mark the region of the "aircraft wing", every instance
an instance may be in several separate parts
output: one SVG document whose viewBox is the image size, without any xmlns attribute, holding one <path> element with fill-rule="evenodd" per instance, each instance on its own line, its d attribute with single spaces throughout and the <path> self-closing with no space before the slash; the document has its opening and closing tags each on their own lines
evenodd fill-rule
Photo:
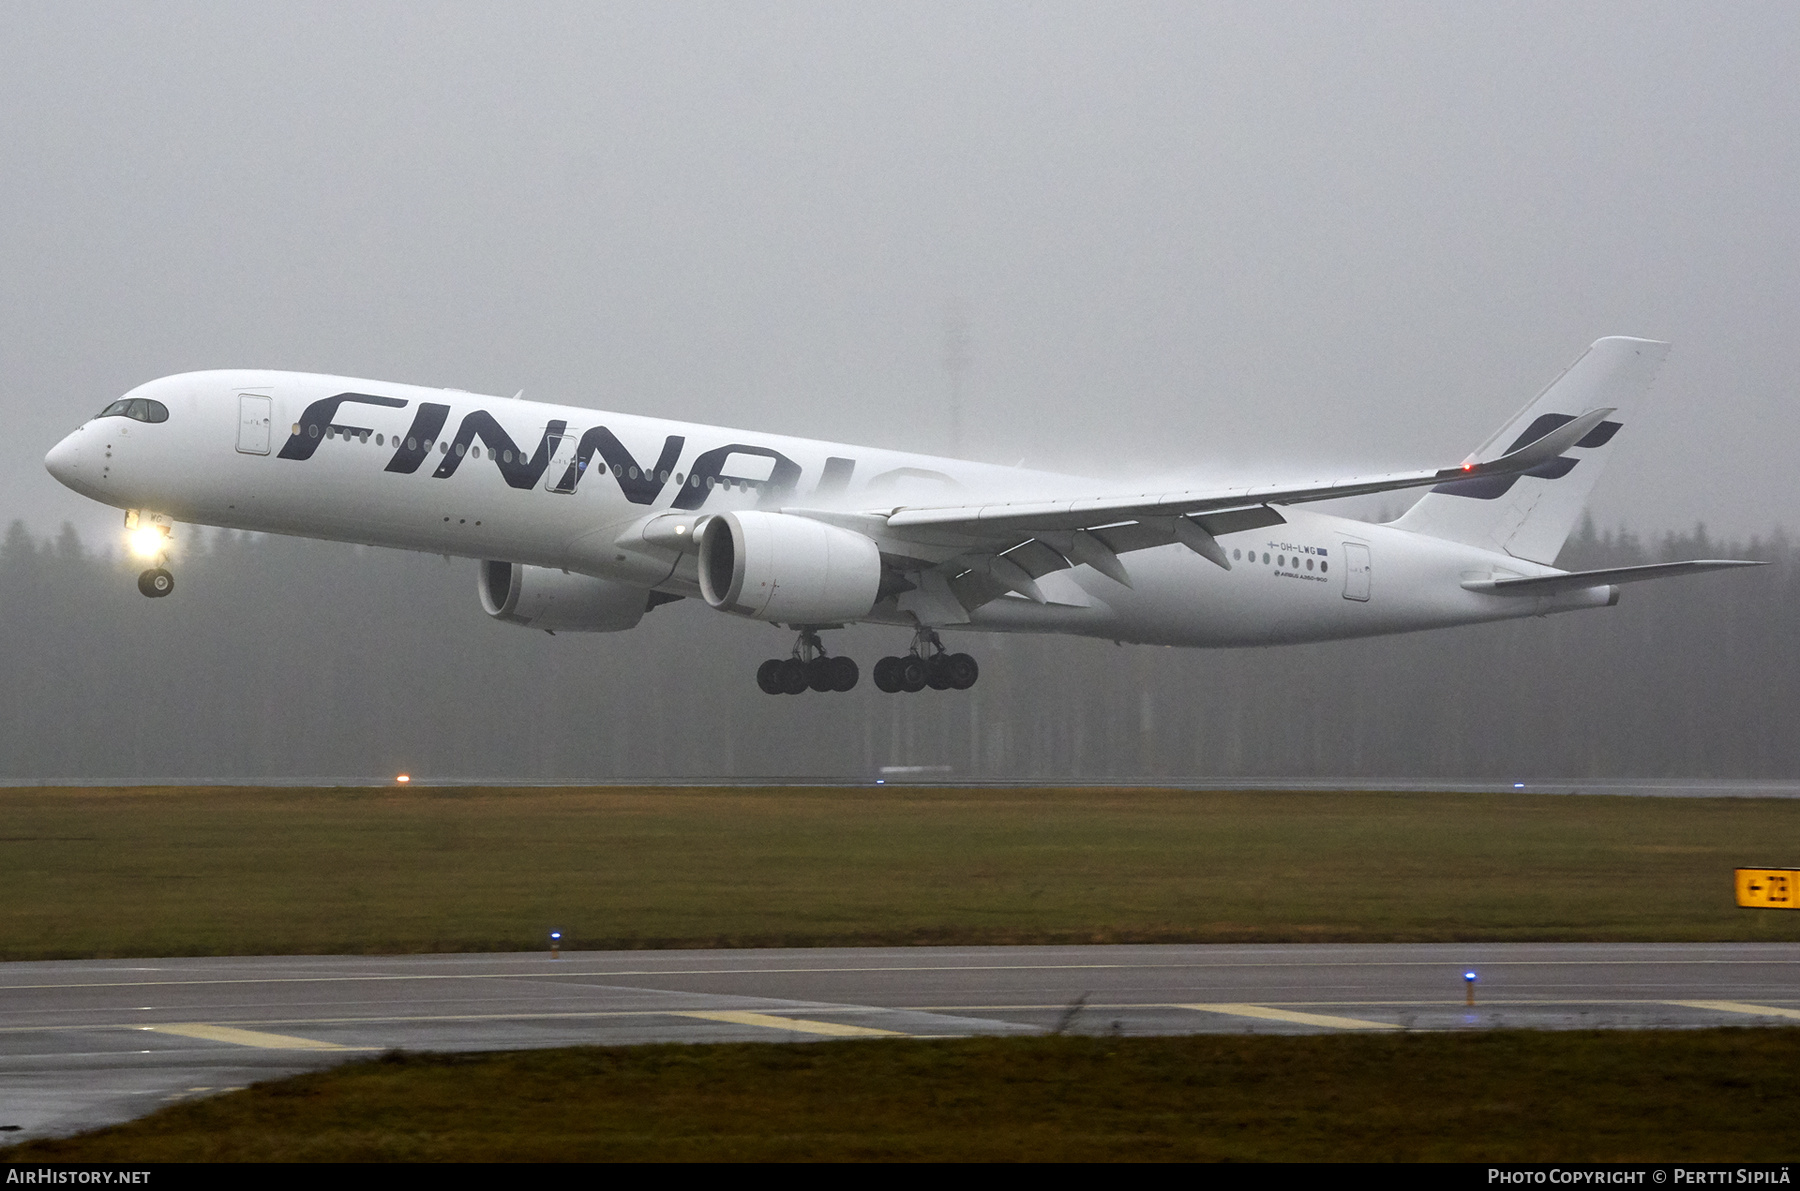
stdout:
<svg viewBox="0 0 1800 1191">
<path fill-rule="evenodd" d="M 1123 495 L 1063 501 L 1003 502 L 982 505 L 901 507 L 881 513 L 843 514 L 797 509 L 789 511 L 858 528 L 875 526 L 888 542 L 914 541 L 945 574 L 958 601 L 969 609 L 1011 591 L 1038 602 L 1048 602 L 1034 581 L 1048 573 L 1084 563 L 1128 587 L 1131 581 L 1119 554 L 1179 542 L 1228 571 L 1231 563 L 1217 536 L 1284 523 L 1277 506 L 1428 486 L 1447 481 L 1516 474 L 1544 464 L 1579 442 L 1615 410 L 1596 408 L 1493 460 L 1431 470 L 1306 483 Z"/>
<path fill-rule="evenodd" d="M 1270 504 L 1289 504 L 1340 498 L 1526 471 L 1552 460 L 1584 437 L 1614 412 L 1613 408 L 1594 409 L 1506 455 L 1486 463 L 1469 461 L 1451 468 L 1299 484 L 1119 496 L 1056 502 L 1006 502 L 979 506 L 898 508 L 887 516 L 887 525 L 895 529 L 907 527 L 1013 527 L 1073 530 L 1141 517 L 1189 515 Z"/>
</svg>

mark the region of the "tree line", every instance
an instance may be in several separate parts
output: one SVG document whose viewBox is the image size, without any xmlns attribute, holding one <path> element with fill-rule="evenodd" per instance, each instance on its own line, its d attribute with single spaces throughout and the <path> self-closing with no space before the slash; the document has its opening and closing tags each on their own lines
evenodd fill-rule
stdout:
<svg viewBox="0 0 1800 1191">
<path fill-rule="evenodd" d="M 1216 651 L 1130 646 L 1058 637 L 944 636 L 981 659 L 982 681 L 971 691 L 881 695 L 867 677 L 876 657 L 905 649 L 904 631 L 861 627 L 826 634 L 827 647 L 858 659 L 864 678 L 851 695 L 766 696 L 752 680 L 759 661 L 788 652 L 790 632 L 716 613 L 693 599 L 658 607 L 631 633 L 549 635 L 491 621 L 478 608 L 473 561 L 186 527 L 177 536 L 175 595 L 148 601 L 134 587 L 139 564 L 116 549 L 92 549 L 70 525 L 43 537 L 14 520 L 0 545 L 0 778 L 11 780 L 370 780 L 409 771 L 422 779 L 607 781 L 624 779 L 873 778 L 886 766 L 914 766 L 942 776 L 1030 780 L 1250 777 L 1501 779 L 1800 776 L 1800 628 L 1793 613 L 1800 582 L 1795 547 L 1782 532 L 1747 542 L 1712 542 L 1704 528 L 1650 537 L 1583 524 L 1558 563 L 1579 569 L 1708 556 L 1766 559 L 1770 568 L 1628 586 L 1617 608 L 1355 642 Z"/>
</svg>

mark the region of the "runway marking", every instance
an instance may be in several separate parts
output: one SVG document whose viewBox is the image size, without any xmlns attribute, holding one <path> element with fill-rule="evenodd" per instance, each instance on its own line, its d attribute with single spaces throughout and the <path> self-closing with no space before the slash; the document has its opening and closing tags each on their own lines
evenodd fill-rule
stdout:
<svg viewBox="0 0 1800 1191">
<path fill-rule="evenodd" d="M 802 1033 L 844 1037 L 905 1037 L 901 1032 L 853 1025 L 784 1017 L 748 1011 L 684 1011 L 672 1015 L 735 1024 L 757 1026 Z"/>
<path fill-rule="evenodd" d="M 318 1027 L 446 1022 L 543 1021 L 671 1016 L 701 1016 L 710 1011 L 687 1011 L 663 1007 L 638 1009 L 429 1014 L 380 1014 L 349 1016 L 264 1019 L 244 1024 L 314 1028 Z M 938 1005 L 848 1006 L 817 1007 L 810 1011 L 847 1015 L 899 1012 L 936 1015 L 987 1012 L 1064 1011 L 1068 1006 L 1060 1002 Z M 1605 998 L 1599 999 L 1523 998 L 1483 1000 L 1482 1008 L 1567 1007 L 1716 1006 L 1737 1002 L 1672 1001 L 1655 998 Z M 1407 1000 L 1287 1001 L 1280 1005 L 1314 1007 L 1463 1008 L 1461 998 Z M 70 1022 L 44 1025 L 0 1026 L 0 1035 L 146 1029 L 140 1022 Z M 1089 1002 L 1089 1010 L 1141 1010 L 1209 1008 L 1192 1003 L 1154 1002 Z M 1747 1011 L 1787 1016 L 1800 1010 L 1753 1008 Z M 782 1023 L 806 1019 L 780 1017 Z M 1265 1012 L 1276 1012 L 1272 1007 L 1261 1005 Z"/>
<path fill-rule="evenodd" d="M 378 1015 L 317 1018 L 266 1019 L 251 1024 L 314 1027 L 353 1025 L 405 1024 L 433 1022 L 542 1021 L 682 1016 L 699 1017 L 718 1016 L 714 1011 L 687 1011 L 666 1008 L 548 1012 L 521 1011 L 517 1012 L 416 1015 Z M 138 1023 L 113 1022 L 0 1027 L 0 1034 L 150 1029 Z M 821 1006 L 812 1010 L 843 1014 L 905 1012 L 884 1007 Z M 765 1017 L 784 1023 L 806 1020 L 752 1013 L 748 1016 Z M 1059 1004 L 1044 1007 L 1062 1009 Z M 896 1032 L 874 1030 L 883 1034 Z M 343 1049 L 365 1049 L 347 1046 Z"/>
<path fill-rule="evenodd" d="M 1339 1029 L 1359 1030 L 1366 1029 L 1400 1029 L 1397 1024 L 1330 1015 L 1307 1013 L 1249 1004 L 1233 1003 L 1215 1003 L 1211 1004 L 1183 1004 L 1172 1007 L 1228 1015 Z"/>
<path fill-rule="evenodd" d="M 1721 1012 L 1800 1019 L 1800 1010 L 1730 1001 L 1683 1000 L 1666 1002 L 1672 1005 Z"/>
<path fill-rule="evenodd" d="M 139 1029 L 166 1034 L 264 1049 L 289 1050 L 325 1050 L 336 1051 L 378 1049 L 363 1047 L 350 1047 L 340 1044 L 290 1036 L 201 1023 L 138 1026 Z"/>
<path fill-rule="evenodd" d="M 658 1008 L 639 1009 L 429 1014 L 378 1014 L 350 1016 L 265 1019 L 244 1024 L 313 1028 L 343 1026 L 455 1022 L 580 1020 L 667 1016 L 703 1016 L 710 1011 Z M 847 1006 L 818 1007 L 810 1011 L 847 1015 L 899 1012 L 934 1015 L 991 1012 L 1062 1011 L 1068 1007 L 1062 1002 L 935 1005 Z M 1671 1001 L 1657 998 L 1524 998 L 1483 1000 L 1482 1008 L 1569 1007 L 1624 1008 L 1674 1005 L 1709 1007 L 1743 1004 L 1736 1002 Z M 1287 1001 L 1279 1005 L 1312 1007 L 1463 1008 L 1461 998 L 1411 1000 Z M 0 1026 L 0 1035 L 146 1029 L 140 1022 L 70 1022 L 44 1025 Z M 1218 1009 L 1220 1003 L 1204 1006 L 1191 1003 L 1157 1002 L 1089 1002 L 1089 1010 Z M 1800 1016 L 1800 1010 L 1745 1006 L 1745 1012 Z M 764 1014 L 781 1022 L 804 1020 Z M 1258 1005 L 1266 1013 L 1279 1012 L 1270 1006 Z M 998 1022 L 1003 1026 L 1022 1023 Z"/>
</svg>

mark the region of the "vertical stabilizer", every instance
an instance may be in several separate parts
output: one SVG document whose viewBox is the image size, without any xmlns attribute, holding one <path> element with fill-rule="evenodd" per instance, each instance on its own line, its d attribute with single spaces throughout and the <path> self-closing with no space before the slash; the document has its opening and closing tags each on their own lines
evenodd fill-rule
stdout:
<svg viewBox="0 0 1800 1191">
<path fill-rule="evenodd" d="M 1635 416 L 1668 351 L 1668 343 L 1611 336 L 1599 340 L 1517 416 L 1479 448 L 1475 456 L 1485 460 L 1513 451 L 1595 407 L 1615 406 L 1618 411 L 1555 459 L 1521 474 L 1445 482 L 1434 487 L 1394 524 L 1401 529 L 1508 553 L 1522 559 L 1551 565 L 1582 512 L 1587 498 L 1612 449 L 1613 441 L 1627 418 Z"/>
</svg>

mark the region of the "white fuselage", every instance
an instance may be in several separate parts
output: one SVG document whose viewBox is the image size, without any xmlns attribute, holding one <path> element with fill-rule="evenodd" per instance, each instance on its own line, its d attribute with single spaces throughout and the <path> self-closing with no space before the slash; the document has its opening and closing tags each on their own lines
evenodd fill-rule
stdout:
<svg viewBox="0 0 1800 1191">
<path fill-rule="evenodd" d="M 186 522 L 556 568 L 685 596 L 699 594 L 693 556 L 644 540 L 640 528 L 652 514 L 787 508 L 885 512 L 902 506 L 1061 497 L 1098 491 L 1091 479 L 542 403 L 340 377 L 249 370 L 188 373 L 151 382 L 126 395 L 160 401 L 170 416 L 155 424 L 120 416 L 94 418 L 53 448 L 45 462 L 57 479 L 94 500 Z M 1225 570 L 1177 543 L 1129 553 L 1130 588 L 1082 564 L 1041 577 L 1045 604 L 1008 594 L 964 614 L 917 591 L 883 599 L 867 620 L 948 629 L 1071 633 L 1124 641 L 1191 646 L 1259 645 L 1385 634 L 1603 605 L 1616 594 L 1605 586 L 1552 596 L 1507 596 L 1464 589 L 1464 580 L 1557 573 L 1552 568 L 1458 543 L 1287 506 L 1283 524 L 1218 537 L 1233 564 Z M 918 546 L 878 540 L 885 555 L 918 555 Z M 956 551 L 940 541 L 937 562 Z"/>
</svg>

